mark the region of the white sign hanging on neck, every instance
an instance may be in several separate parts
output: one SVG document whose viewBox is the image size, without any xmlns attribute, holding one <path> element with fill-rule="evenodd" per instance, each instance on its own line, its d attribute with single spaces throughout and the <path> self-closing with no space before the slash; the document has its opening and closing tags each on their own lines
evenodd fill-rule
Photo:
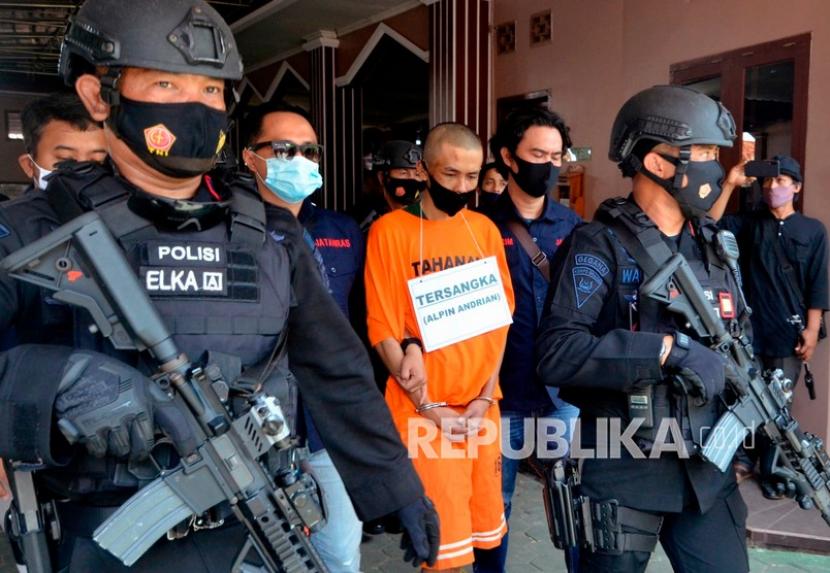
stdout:
<svg viewBox="0 0 830 573">
<path fill-rule="evenodd" d="M 425 350 L 433 351 L 513 323 L 496 257 L 492 256 L 483 259 L 409 280 L 408 287 Z"/>
</svg>

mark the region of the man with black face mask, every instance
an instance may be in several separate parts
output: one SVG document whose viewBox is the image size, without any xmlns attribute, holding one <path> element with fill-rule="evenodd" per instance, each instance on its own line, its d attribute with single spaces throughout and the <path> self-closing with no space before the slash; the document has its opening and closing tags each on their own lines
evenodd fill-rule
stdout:
<svg viewBox="0 0 830 573">
<path fill-rule="evenodd" d="M 696 447 L 721 414 L 726 375 L 725 360 L 698 340 L 688 324 L 664 305 L 641 296 L 640 287 L 659 270 L 658 259 L 677 252 L 685 258 L 729 333 L 749 325 L 735 278 L 712 244 L 717 227 L 704 215 L 720 194 L 723 172 L 718 161 L 718 146 L 731 147 L 736 132 L 732 116 L 721 104 L 687 87 L 658 86 L 634 94 L 619 110 L 612 130 L 609 156 L 633 182 L 631 196 L 604 201 L 593 222 L 575 230 L 552 275 L 551 290 L 537 340 L 538 372 L 544 384 L 559 387 L 562 397 L 580 408 L 580 439 L 571 444 L 571 452 L 582 451 L 581 483 L 573 494 L 589 497 L 592 509 L 609 517 L 593 522 L 597 537 L 611 542 L 580 546 L 578 557 L 580 571 L 643 572 L 659 539 L 676 571 L 748 572 L 745 532 L 746 510 L 731 470 L 724 473 L 695 454 Z M 602 431 L 617 424 L 617 433 Z"/>
<path fill-rule="evenodd" d="M 389 210 L 407 206 L 417 201 L 420 197 L 420 193 L 425 187 L 425 183 L 417 169 L 418 162 L 421 160 L 422 152 L 420 148 L 414 144 L 404 140 L 392 140 L 383 145 L 379 153 L 375 165 L 378 170 L 377 177 L 382 186 Z"/>
<path fill-rule="evenodd" d="M 374 158 L 373 166 L 381 191 L 381 196 L 374 196 L 366 212 L 358 208 L 355 214 L 362 231 L 366 232 L 371 224 L 385 213 L 413 204 L 419 200 L 421 191 L 425 188 L 426 183 L 416 168 L 422 156 L 422 149 L 411 142 L 403 140 L 390 140 L 383 145 Z"/>
<path fill-rule="evenodd" d="M 498 400 L 501 396 L 498 386 L 499 368 L 507 331 L 506 322 L 476 331 L 465 330 L 474 307 L 496 312 L 493 302 L 503 304 L 508 317 L 512 303 L 512 290 L 501 238 L 495 226 L 485 216 L 464 208 L 476 188 L 483 157 L 479 136 L 461 124 L 447 123 L 434 127 L 427 136 L 423 161 L 417 167 L 428 184 L 420 202 L 387 214 L 372 225 L 367 244 L 365 279 L 367 298 L 369 340 L 383 360 L 390 374 L 386 389 L 386 399 L 403 441 L 409 445 L 414 464 L 439 512 L 442 539 L 435 569 L 455 571 L 473 562 L 474 550 L 496 547 L 507 528 L 501 500 L 501 477 Z M 436 281 L 449 281 L 446 286 L 415 297 L 410 290 L 420 284 L 436 285 Z M 492 285 L 494 298 L 481 294 L 485 285 Z M 430 335 L 441 335 L 443 343 L 438 345 Z M 423 436 L 425 448 L 414 446 Z"/>
<path fill-rule="evenodd" d="M 513 111 L 500 123 L 490 144 L 493 155 L 508 174 L 507 189 L 490 208 L 483 211 L 494 221 L 501 232 L 515 292 L 516 304 L 500 374 L 500 385 L 504 395 L 501 406 L 505 442 L 513 452 L 525 451 L 525 420 L 532 420 L 533 436 L 537 435 L 536 426 L 540 419 L 555 423 L 561 439 L 568 440 L 569 429 L 580 412 L 577 408 L 559 398 L 557 389 L 545 387 L 535 372 L 534 343 L 543 311 L 550 278 L 550 263 L 557 249 L 581 220 L 573 211 L 559 204 L 553 196 L 564 154 L 571 145 L 568 128 L 559 115 L 546 109 L 535 107 Z M 520 461 L 516 456 L 504 455 L 502 462 L 505 513 L 508 519 Z M 478 558 L 475 569 L 477 573 L 504 571 L 508 544 L 506 535 L 501 546 Z M 566 447 L 551 453 L 557 457 L 566 455 Z"/>
<path fill-rule="evenodd" d="M 435 561 L 438 522 L 373 380 L 367 354 L 320 280 L 309 250 L 288 237 L 281 244 L 267 238 L 263 203 L 233 176 L 212 178 L 208 174 L 224 144 L 227 127 L 225 82 L 242 78 L 242 65 L 231 30 L 214 9 L 204 0 L 169 0 L 155 3 L 88 0 L 71 20 L 61 51 L 61 74 L 76 91 L 93 120 L 103 123 L 111 164 L 78 164 L 56 171 L 46 192 L 37 190 L 0 210 L 0 258 L 30 243 L 85 211 L 94 210 L 111 231 L 182 353 L 220 368 L 224 378 L 238 392 L 261 384 L 269 395 L 284 389 L 287 376 L 273 377 L 288 360 L 323 442 L 342 477 L 359 518 L 369 519 L 397 511 L 403 525 L 406 556 L 416 564 Z M 148 378 L 154 361 L 144 354 L 113 350 L 83 310 L 56 302 L 47 292 L 2 273 L 0 277 L 0 331 L 15 325 L 19 345 L 0 355 L 0 457 L 37 467 L 33 484 L 41 503 L 55 503 L 45 530 L 60 530 L 59 539 L 49 538 L 54 571 L 126 571 L 124 565 L 92 540 L 93 531 L 159 472 L 147 458 L 158 437 L 159 387 Z M 221 573 L 230 572 L 247 533 L 228 506 L 222 505 L 180 523 L 139 558 L 130 571 L 163 572 L 177 569 Z M 13 510 L 11 533 L 32 526 L 31 515 L 25 515 Z M 293 472 L 290 459 L 276 466 Z M 289 213 L 287 222 L 300 229 Z"/>
</svg>

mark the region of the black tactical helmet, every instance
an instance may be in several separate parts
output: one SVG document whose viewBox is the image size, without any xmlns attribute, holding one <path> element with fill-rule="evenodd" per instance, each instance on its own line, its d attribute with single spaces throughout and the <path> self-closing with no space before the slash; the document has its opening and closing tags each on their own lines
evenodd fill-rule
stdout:
<svg viewBox="0 0 830 573">
<path fill-rule="evenodd" d="M 417 146 L 410 142 L 402 140 L 392 140 L 384 144 L 374 159 L 375 170 L 384 171 L 397 168 L 414 168 L 422 158 L 422 150 Z"/>
<path fill-rule="evenodd" d="M 692 145 L 713 145 L 731 147 L 736 135 L 735 123 L 730 112 L 720 103 L 693 89 L 681 86 L 662 85 L 644 90 L 631 97 L 622 107 L 618 113 L 613 126 L 610 141 L 609 158 L 618 163 L 624 175 L 631 176 L 637 169 L 634 164 L 639 164 L 639 157 L 632 161 L 634 149 L 642 140 L 679 147 L 688 147 Z"/>
<path fill-rule="evenodd" d="M 188 73 L 229 80 L 238 80 L 242 78 L 243 65 L 231 30 L 216 10 L 203 0 L 87 0 L 70 22 L 63 41 L 58 71 L 68 85 L 73 85 L 76 78 L 94 66 L 105 66 L 110 68 L 137 67 L 179 73 Z"/>
</svg>

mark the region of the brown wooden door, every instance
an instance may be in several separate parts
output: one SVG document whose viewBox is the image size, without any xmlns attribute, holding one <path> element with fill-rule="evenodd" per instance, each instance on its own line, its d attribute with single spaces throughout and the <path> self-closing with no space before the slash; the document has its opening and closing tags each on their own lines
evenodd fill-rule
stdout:
<svg viewBox="0 0 830 573">
<path fill-rule="evenodd" d="M 670 83 L 693 87 L 722 102 L 732 113 L 737 124 L 738 140 L 732 149 L 722 150 L 721 159 L 725 169 L 729 169 L 741 159 L 742 149 L 741 132 L 749 132 L 756 138 L 754 159 L 765 159 L 777 154 L 791 155 L 805 168 L 805 159 L 809 57 L 811 37 L 808 33 L 675 64 L 670 67 Z M 740 202 L 745 207 L 749 202 L 740 200 L 740 194 L 736 193 L 730 202 L 730 210 L 737 210 Z"/>
</svg>

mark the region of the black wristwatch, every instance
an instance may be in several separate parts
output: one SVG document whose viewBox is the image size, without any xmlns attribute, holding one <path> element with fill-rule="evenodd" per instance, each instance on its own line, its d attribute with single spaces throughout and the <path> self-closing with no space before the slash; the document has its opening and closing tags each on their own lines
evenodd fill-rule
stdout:
<svg viewBox="0 0 830 573">
<path fill-rule="evenodd" d="M 423 344 L 419 338 L 415 337 L 409 337 L 402 340 L 400 344 L 402 350 L 405 354 L 408 346 L 412 344 L 416 344 L 420 348 L 423 353 L 424 349 Z"/>
</svg>

